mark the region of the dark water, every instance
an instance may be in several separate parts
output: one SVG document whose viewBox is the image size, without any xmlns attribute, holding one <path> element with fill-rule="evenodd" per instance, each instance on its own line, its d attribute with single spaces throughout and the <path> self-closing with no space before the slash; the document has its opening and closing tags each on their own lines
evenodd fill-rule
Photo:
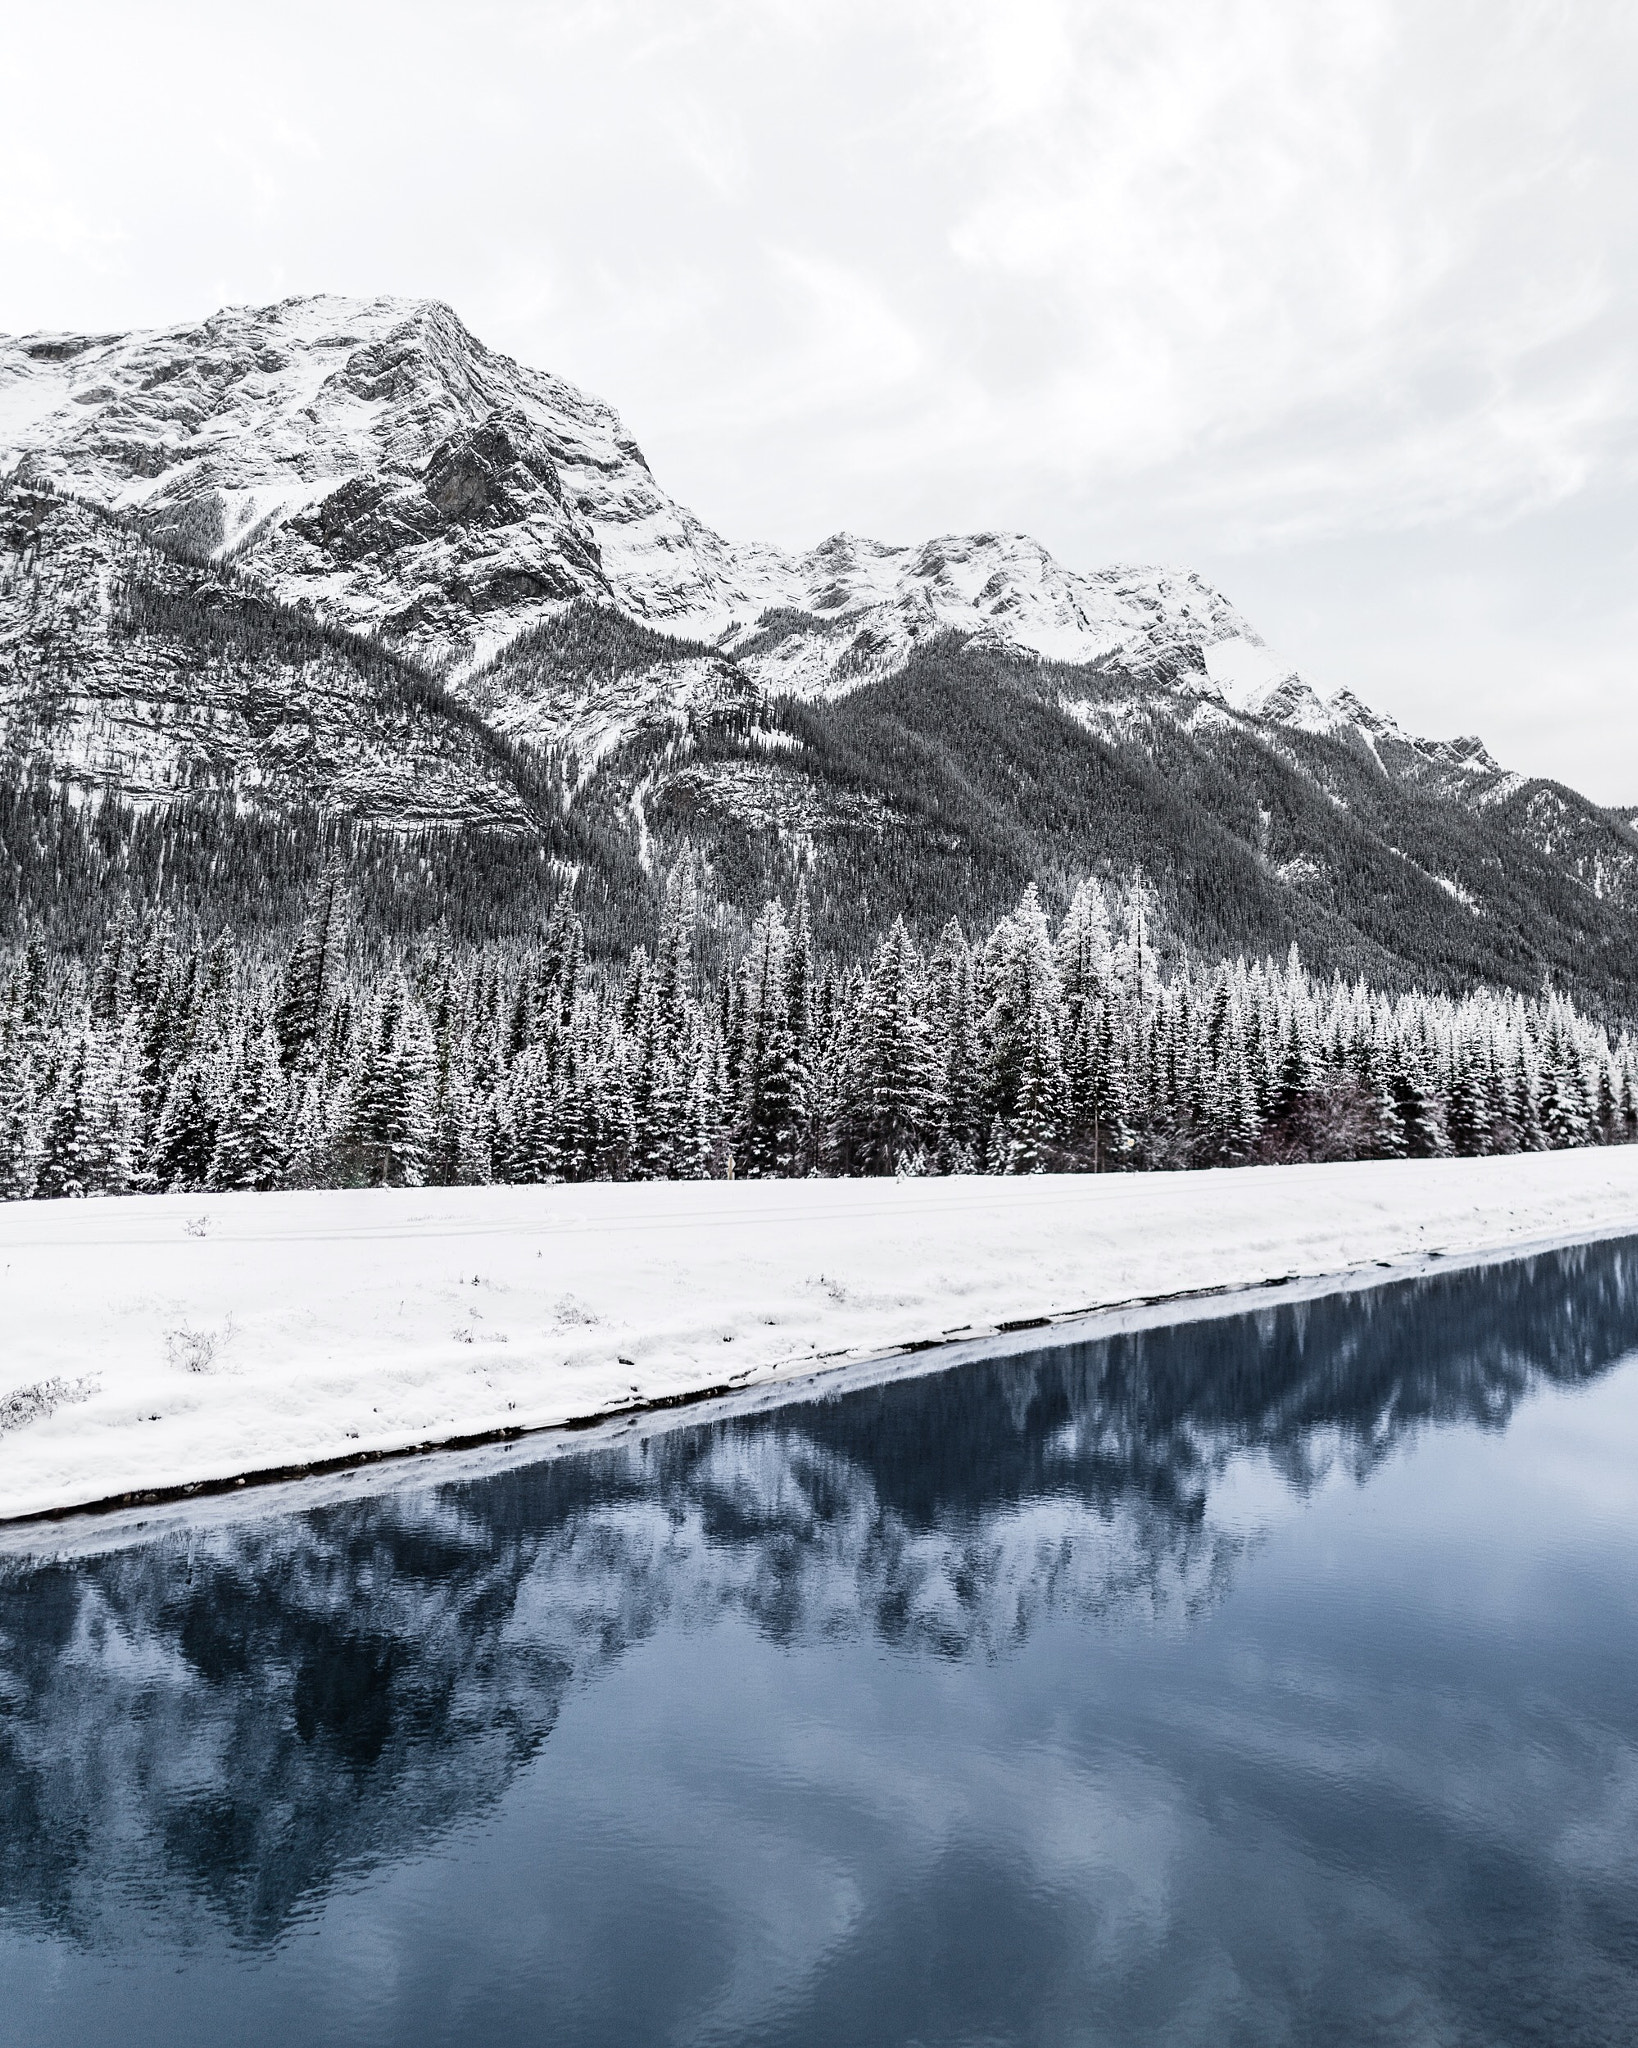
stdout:
<svg viewBox="0 0 1638 2048">
<path fill-rule="evenodd" d="M 1638 1252 L 1631 1242 L 1263 1313 L 1039 1352 L 591 1453 L 357 1499 L 131 1538 L 50 1564 L 0 1562 L 0 2039 L 8 2043 L 817 2043 L 1632 2043 L 1638 2027 Z"/>
</svg>

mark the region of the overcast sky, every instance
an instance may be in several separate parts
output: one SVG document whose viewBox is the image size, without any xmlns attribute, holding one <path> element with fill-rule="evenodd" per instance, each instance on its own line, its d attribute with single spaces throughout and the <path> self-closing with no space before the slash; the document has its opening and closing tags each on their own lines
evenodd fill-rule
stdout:
<svg viewBox="0 0 1638 2048">
<path fill-rule="evenodd" d="M 1638 6 L 1625 0 L 1007 0 L 604 0 L 604 4 L 86 4 L 8 9 L 0 55 L 0 330 L 128 328 L 313 290 L 441 296 L 487 341 L 597 391 L 620 407 L 665 487 L 728 535 L 806 545 L 841 527 L 898 541 L 991 525 L 1028 530 L 1072 566 L 1159 559 L 1197 566 L 1321 689 L 1346 685 L 1423 732 L 1479 731 L 1509 765 L 1562 776 L 1603 800 L 1638 803 L 1638 233 Z"/>
</svg>

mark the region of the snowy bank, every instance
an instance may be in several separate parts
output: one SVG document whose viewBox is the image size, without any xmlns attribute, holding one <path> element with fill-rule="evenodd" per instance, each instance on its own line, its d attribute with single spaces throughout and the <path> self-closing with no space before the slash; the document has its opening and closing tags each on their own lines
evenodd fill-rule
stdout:
<svg viewBox="0 0 1638 2048">
<path fill-rule="evenodd" d="M 1470 1255 L 1576 1236 L 1638 1232 L 1638 1147 L 1464 1160 L 1335 1165 L 1138 1176 L 643 1184 L 178 1196 L 0 1205 L 0 1519 L 598 1415 L 713 1390 L 805 1377 L 819 1364 L 1150 1298 Z"/>
</svg>

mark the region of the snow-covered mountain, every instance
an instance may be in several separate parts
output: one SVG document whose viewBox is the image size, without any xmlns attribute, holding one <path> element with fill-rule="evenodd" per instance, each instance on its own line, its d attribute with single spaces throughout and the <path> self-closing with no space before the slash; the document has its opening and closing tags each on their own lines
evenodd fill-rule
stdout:
<svg viewBox="0 0 1638 2048">
<path fill-rule="evenodd" d="M 669 496 L 610 405 L 486 347 L 438 302 L 323 297 L 221 311 L 200 324 L 147 333 L 0 337 L 0 787 L 119 793 L 149 807 L 215 791 L 246 811 L 297 807 L 390 828 L 467 826 L 535 837 L 537 877 L 572 877 L 628 936 L 667 863 L 692 850 L 736 904 L 802 877 L 847 943 L 892 914 L 989 918 L 1033 876 L 1055 889 L 1089 868 L 1154 884 L 1185 935 L 1216 948 L 1302 945 L 1341 971 L 1535 987 L 1546 972 L 1614 1002 L 1638 985 L 1638 835 L 1630 818 L 1498 767 L 1478 740 L 1423 741 L 1343 691 L 1322 698 L 1211 584 L 1181 568 L 1068 569 L 1027 536 L 987 531 L 898 546 L 838 533 L 804 554 L 726 539 Z M 480 898 L 508 881 L 487 853 Z M 16 824 L 28 850 L 46 827 Z"/>
<path fill-rule="evenodd" d="M 809 693 L 885 670 L 913 643 L 941 630 L 984 634 L 1059 661 L 1211 649 L 1211 670 L 1234 686 L 1285 674 L 1230 603 L 1195 575 L 1150 567 L 1072 572 L 1026 536 L 984 532 L 898 547 L 839 533 L 803 555 L 727 541 L 667 495 L 615 411 L 602 401 L 487 348 L 438 302 L 320 297 L 220 312 L 197 326 L 110 336 L 34 335 L 0 341 L 0 462 L 22 481 L 46 481 L 140 520 L 146 531 L 252 570 L 269 593 L 352 627 L 370 629 L 456 673 L 486 661 L 549 606 L 577 596 L 611 602 L 647 625 L 731 648 L 748 642 L 766 612 L 800 613 L 812 629 L 751 662 L 777 687 Z"/>
<path fill-rule="evenodd" d="M 719 647 L 763 688 L 807 697 L 841 693 L 898 667 L 912 648 L 948 631 L 1071 665 L 1117 658 L 1129 667 L 1182 666 L 1192 690 L 1298 731 L 1356 734 L 1372 751 L 1415 749 L 1446 770 L 1495 769 L 1477 742 L 1418 742 L 1344 692 L 1322 701 L 1220 593 L 1192 572 L 1147 566 L 1071 571 L 1025 535 L 985 532 L 895 546 L 841 532 L 803 554 L 726 540 L 667 495 L 611 405 L 486 347 L 440 302 L 322 296 L 223 310 L 198 325 L 124 335 L 0 337 L 0 472 L 74 493 L 214 562 L 232 562 L 272 596 L 342 626 L 378 635 L 456 682 L 486 670 L 485 710 L 516 737 L 608 745 L 652 711 L 676 705 L 680 677 L 627 679 L 619 700 L 589 716 L 560 703 L 558 726 L 541 730 L 537 700 L 511 701 L 498 677 L 508 645 L 569 599 L 602 601 L 663 632 Z M 684 679 L 686 696 L 713 679 L 709 669 Z"/>
</svg>

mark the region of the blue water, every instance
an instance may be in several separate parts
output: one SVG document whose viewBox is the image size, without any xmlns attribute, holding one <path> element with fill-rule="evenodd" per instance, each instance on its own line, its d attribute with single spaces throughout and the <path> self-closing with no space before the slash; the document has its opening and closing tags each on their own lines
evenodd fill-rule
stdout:
<svg viewBox="0 0 1638 2048">
<path fill-rule="evenodd" d="M 77 1534 L 58 1560 L 0 1562 L 0 2042 L 45 2044 L 750 2043 L 1632 2043 L 1638 2031 L 1638 1248 L 1626 1242 L 1260 1313 L 1029 1353 L 583 1454 L 421 1479 L 298 1512 L 249 1499 L 164 1533 Z"/>
</svg>

